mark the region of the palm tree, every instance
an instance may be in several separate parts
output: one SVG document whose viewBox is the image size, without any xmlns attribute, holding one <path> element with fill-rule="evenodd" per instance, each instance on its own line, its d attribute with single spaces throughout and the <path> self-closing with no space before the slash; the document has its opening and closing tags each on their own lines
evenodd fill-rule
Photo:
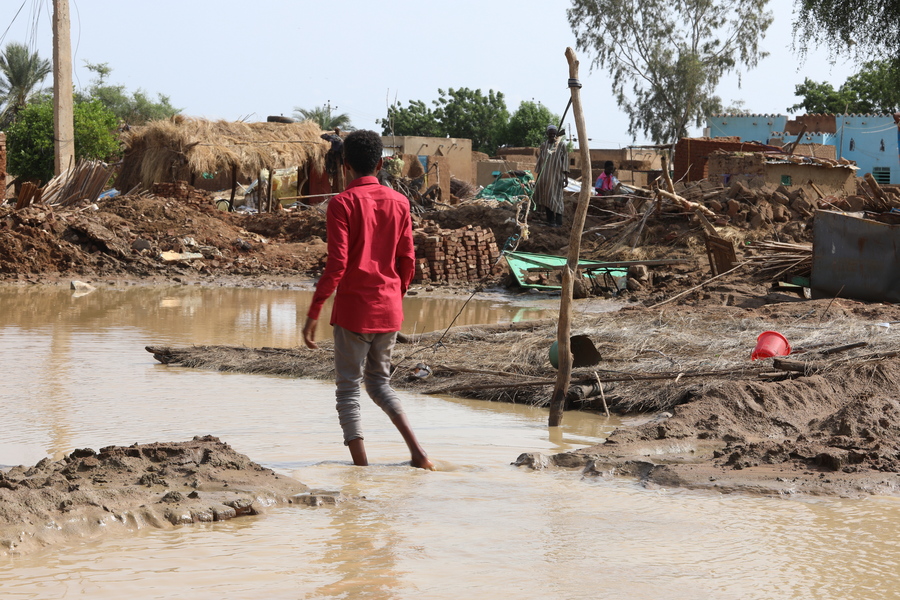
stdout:
<svg viewBox="0 0 900 600">
<path fill-rule="evenodd" d="M 32 52 L 23 44 L 11 42 L 5 48 L 0 56 L 0 105 L 3 109 L 0 113 L 0 128 L 4 127 L 14 120 L 16 115 L 27 103 L 29 99 L 35 92 L 40 91 L 39 85 L 52 71 L 50 60 L 41 59 L 36 51 Z"/>
<path fill-rule="evenodd" d="M 347 131 L 351 131 L 355 129 L 352 125 L 349 115 L 345 113 L 337 114 L 333 114 L 332 107 L 329 102 L 326 106 L 316 107 L 312 109 L 306 109 L 299 107 L 295 107 L 294 112 L 294 116 L 299 120 L 311 120 L 318 124 L 323 131 L 331 131 L 337 128 Z"/>
</svg>

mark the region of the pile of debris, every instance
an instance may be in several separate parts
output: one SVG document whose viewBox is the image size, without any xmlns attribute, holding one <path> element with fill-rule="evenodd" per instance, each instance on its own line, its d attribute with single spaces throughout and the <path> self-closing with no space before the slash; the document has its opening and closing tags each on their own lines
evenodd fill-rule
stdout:
<svg viewBox="0 0 900 600">
<path fill-rule="evenodd" d="M 159 197 L 199 203 L 207 203 L 211 202 L 212 194 L 203 190 L 194 187 L 190 185 L 185 181 L 178 181 L 174 182 L 159 182 L 152 185 L 151 193 Z"/>
<path fill-rule="evenodd" d="M 500 253 L 492 230 L 470 225 L 456 230 L 442 229 L 432 221 L 422 221 L 422 228 L 414 231 L 414 242 L 416 249 L 416 270 L 414 283 L 452 283 L 480 280 L 488 276 L 501 274 L 505 268 L 498 264 Z"/>
<path fill-rule="evenodd" d="M 870 176 L 855 179 L 855 194 L 830 194 L 812 181 L 799 186 L 776 185 L 772 183 L 752 184 L 738 179 L 726 187 L 707 180 L 675 184 L 675 193 L 688 200 L 700 203 L 717 215 L 713 223 L 718 226 L 730 225 L 746 229 L 758 230 L 775 224 L 808 220 L 817 209 L 824 209 L 857 212 L 862 211 L 883 212 L 900 207 L 900 186 L 881 185 Z"/>
<path fill-rule="evenodd" d="M 89 160 L 81 159 L 74 167 L 66 170 L 54 178 L 43 187 L 27 181 L 22 183 L 15 206 L 17 210 L 36 204 L 66 206 L 73 205 L 79 202 L 92 202 L 96 201 L 114 172 L 114 168 L 99 160 Z"/>
</svg>

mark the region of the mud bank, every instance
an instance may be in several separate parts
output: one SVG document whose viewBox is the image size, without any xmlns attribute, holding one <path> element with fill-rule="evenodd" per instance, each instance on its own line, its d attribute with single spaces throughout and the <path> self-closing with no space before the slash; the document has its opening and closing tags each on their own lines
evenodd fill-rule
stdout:
<svg viewBox="0 0 900 600">
<path fill-rule="evenodd" d="M 825 365 L 814 375 L 773 376 L 757 381 L 731 381 L 697 387 L 684 402 L 644 420 L 642 424 L 614 431 L 604 443 L 570 453 L 547 457 L 528 454 L 520 456 L 516 464 L 538 468 L 552 466 L 581 469 L 586 477 L 633 476 L 645 485 L 784 496 L 797 494 L 854 497 L 900 494 L 900 401 L 897 397 L 898 360 L 878 354 Z"/>
<path fill-rule="evenodd" d="M 850 497 L 877 494 L 900 495 L 900 330 L 885 323 L 900 320 L 900 308 L 839 299 L 770 304 L 757 308 L 713 306 L 646 308 L 631 305 L 610 313 L 575 315 L 571 333 L 588 337 L 601 355 L 597 364 L 574 369 L 566 410 L 603 411 L 603 405 L 624 418 L 627 425 L 615 431 L 604 444 L 553 457 L 526 457 L 522 462 L 531 466 L 554 465 L 586 469 L 586 474 L 635 476 L 647 484 L 768 494 L 823 494 Z M 491 326 L 470 326 L 419 336 L 405 336 L 395 348 L 393 386 L 415 392 L 547 406 L 557 373 L 548 360 L 548 349 L 556 337 L 556 321 L 550 320 Z M 325 379 L 333 378 L 331 348 L 326 342 L 318 352 L 303 348 L 147 347 L 161 363 L 188 367 Z M 794 346 L 787 369 L 775 359 L 750 360 L 758 335 L 765 330 L 781 331 Z M 415 375 L 423 363 L 432 371 L 425 379 Z"/>
<path fill-rule="evenodd" d="M 293 503 L 311 505 L 336 501 L 335 494 L 312 491 L 301 483 L 259 465 L 211 435 L 181 442 L 104 447 L 98 453 L 91 449 L 77 449 L 60 461 L 43 460 L 32 467 L 18 466 L 0 474 L 0 556 L 26 553 L 51 545 L 150 528 L 168 529 L 181 525 L 225 520 L 241 516 L 262 514 L 270 506 Z"/>
</svg>

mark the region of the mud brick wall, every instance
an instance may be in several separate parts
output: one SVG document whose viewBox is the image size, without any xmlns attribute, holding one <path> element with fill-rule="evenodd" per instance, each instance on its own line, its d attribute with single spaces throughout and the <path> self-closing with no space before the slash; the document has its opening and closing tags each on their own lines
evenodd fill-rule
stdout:
<svg viewBox="0 0 900 600">
<path fill-rule="evenodd" d="M 414 179 L 424 174 L 424 168 L 417 155 L 409 154 L 403 154 L 399 156 L 404 162 L 403 168 L 401 172 L 401 176 Z"/>
<path fill-rule="evenodd" d="M 762 156 L 758 154 L 735 154 L 717 151 L 708 156 L 707 178 L 714 183 L 723 183 L 726 176 L 735 175 L 740 175 L 765 179 L 765 162 Z"/>
<path fill-rule="evenodd" d="M 676 144 L 674 158 L 672 167 L 674 180 L 697 181 L 708 177 L 708 161 L 711 154 L 718 149 L 731 152 L 755 152 L 764 151 L 766 146 L 751 142 L 741 142 L 739 137 L 721 138 L 683 138 Z"/>
<path fill-rule="evenodd" d="M 454 230 L 445 230 L 430 222 L 425 222 L 422 228 L 414 231 L 414 240 L 416 252 L 416 271 L 414 283 L 453 283 L 477 281 L 488 275 L 499 275 L 505 268 L 498 264 L 500 253 L 491 230 L 472 225 Z"/>
</svg>

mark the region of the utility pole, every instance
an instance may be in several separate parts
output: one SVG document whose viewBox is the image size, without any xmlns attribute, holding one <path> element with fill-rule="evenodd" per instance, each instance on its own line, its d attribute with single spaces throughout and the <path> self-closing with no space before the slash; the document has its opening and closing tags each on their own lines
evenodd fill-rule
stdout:
<svg viewBox="0 0 900 600">
<path fill-rule="evenodd" d="M 53 62 L 54 84 L 54 140 L 55 174 L 58 175 L 67 169 L 74 166 L 74 153 L 73 94 L 71 47 L 69 0 L 54 0 L 53 27 Z"/>
</svg>

